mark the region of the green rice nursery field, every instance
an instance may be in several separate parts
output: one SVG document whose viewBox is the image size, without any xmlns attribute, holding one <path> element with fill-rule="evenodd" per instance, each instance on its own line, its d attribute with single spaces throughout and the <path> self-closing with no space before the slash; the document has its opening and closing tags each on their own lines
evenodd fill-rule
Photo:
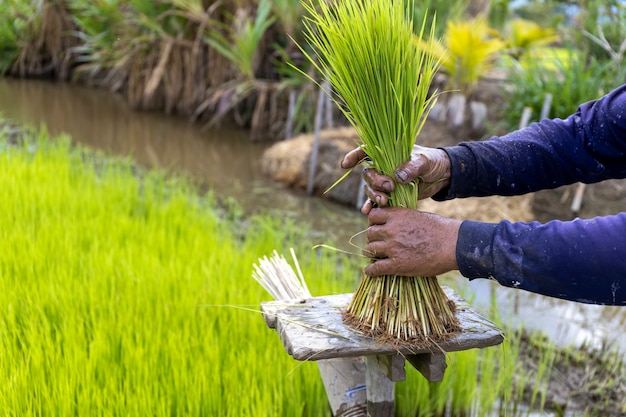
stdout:
<svg viewBox="0 0 626 417">
<path fill-rule="evenodd" d="M 278 338 L 268 330 L 260 314 L 228 306 L 256 308 L 267 296 L 251 277 L 251 267 L 258 257 L 284 245 L 297 245 L 297 231 L 273 219 L 251 220 L 247 226 L 229 224 L 216 209 L 211 197 L 197 197 L 181 179 L 166 180 L 162 173 L 150 172 L 138 177 L 129 161 L 95 162 L 99 159 L 85 150 L 71 148 L 67 137 L 51 143 L 44 131 L 34 142 L 16 147 L 3 147 L 0 157 L 0 186 L 3 206 L 0 212 L 0 361 L 0 415 L 213 415 L 217 416 L 272 415 L 325 415 L 326 401 L 314 363 L 297 367 L 281 350 Z M 333 259 L 306 263 L 308 277 L 335 277 L 338 273 Z M 318 290 L 332 291 L 348 281 L 344 276 L 339 279 L 312 279 Z"/>
<path fill-rule="evenodd" d="M 296 362 L 286 354 L 275 331 L 268 329 L 258 311 L 260 302 L 271 299 L 251 277 L 254 262 L 276 249 L 284 254 L 293 246 L 313 295 L 353 291 L 359 281 L 361 260 L 330 251 L 314 251 L 305 229 L 272 217 L 239 218 L 220 208 L 212 195 L 199 195 L 186 179 L 138 169 L 130 160 L 107 158 L 93 151 L 72 145 L 69 137 L 50 139 L 45 130 L 24 130 L 25 141 L 17 141 L 0 120 L 0 185 L 2 206 L 0 214 L 0 416 L 54 415 L 107 416 L 330 416 L 330 411 L 316 364 Z M 397 384 L 397 416 L 440 415 L 447 409 L 455 414 L 487 415 L 497 402 L 512 403 L 523 396 L 511 388 L 512 374 L 523 372 L 516 361 L 515 335 L 501 347 L 450 355 L 445 380 L 431 385 L 410 368 L 406 382 Z M 540 405 L 542 379 L 536 381 L 535 403 Z M 545 360 L 539 367 L 549 368 L 550 355 Z M 480 389 L 480 379 L 490 382 L 485 389 Z M 539 373 L 526 378 L 546 378 Z"/>
</svg>

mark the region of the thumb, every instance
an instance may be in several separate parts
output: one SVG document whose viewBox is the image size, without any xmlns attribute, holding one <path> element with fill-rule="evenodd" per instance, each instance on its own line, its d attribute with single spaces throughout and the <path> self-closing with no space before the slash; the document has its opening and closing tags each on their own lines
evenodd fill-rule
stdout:
<svg viewBox="0 0 626 417">
<path fill-rule="evenodd" d="M 400 183 L 405 184 L 409 183 L 414 180 L 419 176 L 425 161 L 421 158 L 418 159 L 411 159 L 399 165 L 396 170 L 395 173 L 396 178 Z"/>
<path fill-rule="evenodd" d="M 346 154 L 343 159 L 340 163 L 341 168 L 346 169 L 353 168 L 363 160 L 366 156 L 365 152 L 359 147 L 357 147 Z"/>
<path fill-rule="evenodd" d="M 364 272 L 367 276 L 372 277 L 376 277 L 386 275 L 388 275 L 388 272 L 391 261 L 388 257 L 384 259 L 380 259 L 370 264 L 364 268 Z"/>
</svg>

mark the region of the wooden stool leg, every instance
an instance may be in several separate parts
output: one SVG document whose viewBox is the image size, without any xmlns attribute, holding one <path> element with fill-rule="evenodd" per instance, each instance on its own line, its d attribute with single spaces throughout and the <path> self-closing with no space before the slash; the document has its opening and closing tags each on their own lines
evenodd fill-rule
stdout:
<svg viewBox="0 0 626 417">
<path fill-rule="evenodd" d="M 366 379 L 366 362 L 364 357 L 356 357 L 354 358 L 335 358 L 318 361 L 318 366 L 325 388 L 332 412 L 334 417 L 366 417 L 367 402 Z"/>
<path fill-rule="evenodd" d="M 404 380 L 406 376 L 404 369 L 404 359 L 398 355 L 386 355 L 384 356 L 366 356 L 366 362 L 367 366 L 366 375 L 367 403 L 368 417 L 385 417 L 394 415 L 394 381 Z"/>
</svg>

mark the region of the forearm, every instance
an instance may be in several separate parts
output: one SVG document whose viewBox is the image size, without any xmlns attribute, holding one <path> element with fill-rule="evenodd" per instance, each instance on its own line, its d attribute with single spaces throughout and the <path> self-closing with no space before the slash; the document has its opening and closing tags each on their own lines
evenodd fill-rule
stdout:
<svg viewBox="0 0 626 417">
<path fill-rule="evenodd" d="M 578 182 L 592 183 L 611 178 L 626 178 L 626 87 L 621 87 L 599 100 L 581 105 L 577 112 L 565 120 L 555 119 L 532 124 L 528 128 L 482 142 L 464 142 L 456 146 L 443 148 L 451 158 L 451 186 L 434 197 L 439 200 L 460 197 L 495 195 L 516 195 Z"/>
<path fill-rule="evenodd" d="M 555 221 L 544 224 L 536 223 L 512 223 L 505 221 L 495 224 L 464 221 L 460 227 L 456 250 L 457 262 L 461 273 L 468 278 L 491 278 L 503 285 L 559 298 L 588 303 L 626 305 L 626 212 L 616 215 L 584 220 L 579 219 L 567 222 Z"/>
</svg>

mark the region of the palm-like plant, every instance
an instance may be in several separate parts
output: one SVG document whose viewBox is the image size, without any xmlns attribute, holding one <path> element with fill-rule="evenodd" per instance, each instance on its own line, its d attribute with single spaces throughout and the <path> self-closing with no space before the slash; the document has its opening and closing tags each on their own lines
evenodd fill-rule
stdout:
<svg viewBox="0 0 626 417">
<path fill-rule="evenodd" d="M 28 16 L 35 17 L 35 11 L 30 3 L 14 0 L 8 0 L 0 10 L 0 75 L 9 70 L 13 63 L 20 53 L 20 39 L 24 39 L 27 31 L 28 21 Z"/>
<path fill-rule="evenodd" d="M 510 53 L 514 58 L 519 59 L 533 48 L 541 46 L 546 46 L 559 40 L 559 36 L 553 28 L 543 28 L 536 23 L 528 20 L 520 19 L 515 19 L 509 23 L 505 40 Z"/>
<path fill-rule="evenodd" d="M 126 39 L 122 39 L 120 35 L 120 27 L 129 26 L 126 21 L 122 6 L 119 0 L 74 0 L 69 3 L 77 29 L 74 35 L 82 41 L 80 45 L 74 48 L 75 60 L 79 65 L 77 69 L 78 72 L 84 71 L 98 73 L 115 67 L 127 60 Z"/>
<path fill-rule="evenodd" d="M 433 50 L 437 57 L 442 61 L 442 65 L 450 78 L 452 88 L 459 91 L 468 97 L 477 83 L 491 69 L 497 55 L 505 46 L 504 42 L 496 37 L 483 18 L 477 18 L 470 20 L 448 21 L 443 43 L 434 39 L 435 46 Z"/>
<path fill-rule="evenodd" d="M 258 48 L 265 33 L 275 20 L 271 13 L 272 3 L 268 0 L 260 0 L 257 7 L 255 18 L 251 17 L 248 8 L 240 9 L 236 14 L 229 16 L 227 23 L 213 22 L 214 26 L 210 31 L 209 36 L 205 37 L 205 41 L 233 64 L 240 75 L 230 82 L 219 86 L 209 93 L 207 99 L 202 103 L 197 112 L 203 111 L 207 108 L 217 107 L 217 110 L 209 124 L 218 123 L 225 114 L 236 108 L 238 104 L 254 94 L 257 94 L 255 106 L 251 120 L 251 134 L 254 138 L 261 129 L 267 101 L 271 91 L 274 87 L 272 83 L 265 82 L 256 78 L 255 74 L 258 63 Z"/>
<path fill-rule="evenodd" d="M 210 36 L 206 38 L 206 41 L 234 64 L 238 70 L 247 80 L 254 80 L 255 65 L 257 60 L 257 48 L 264 34 L 274 21 L 274 17 L 270 16 L 271 8 L 271 3 L 267 0 L 261 0 L 256 11 L 256 16 L 253 20 L 249 15 L 247 9 L 240 9 L 238 13 L 230 17 L 227 24 L 221 24 L 216 21 L 216 28 L 211 31 Z"/>
<path fill-rule="evenodd" d="M 456 129 L 471 122 L 472 134 L 482 134 L 487 111 L 485 103 L 474 102 L 467 107 L 467 102 L 472 99 L 472 94 L 477 84 L 491 69 L 498 55 L 504 48 L 504 43 L 488 26 L 485 19 L 480 17 L 469 20 L 454 20 L 448 21 L 443 41 L 433 40 L 434 46 L 433 50 L 435 54 L 442 62 L 442 68 L 448 77 L 447 88 L 454 91 L 449 97 L 445 111 L 439 111 L 438 115 L 441 120 L 447 119 L 448 127 Z"/>
<path fill-rule="evenodd" d="M 69 35 L 72 29 L 72 22 L 62 2 L 50 0 L 28 1 L 7 0 L 1 3 L 0 20 L 0 73 L 7 71 L 20 76 L 33 75 L 44 76 L 55 75 L 63 79 L 68 77 L 71 65 L 68 51 L 77 41 Z"/>
</svg>

